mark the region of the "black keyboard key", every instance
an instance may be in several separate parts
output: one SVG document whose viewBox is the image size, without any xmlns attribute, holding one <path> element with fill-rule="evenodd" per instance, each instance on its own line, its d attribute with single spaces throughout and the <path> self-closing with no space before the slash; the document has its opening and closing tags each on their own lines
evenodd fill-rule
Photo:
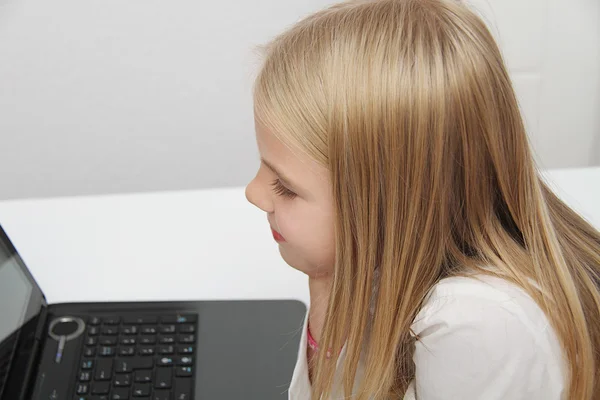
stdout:
<svg viewBox="0 0 600 400">
<path fill-rule="evenodd" d="M 90 346 L 95 346 L 97 343 L 97 338 L 93 337 L 89 337 L 85 339 L 85 345 Z"/>
<path fill-rule="evenodd" d="M 146 397 L 150 395 L 151 388 L 149 383 L 135 383 L 133 387 L 133 397 Z"/>
<path fill-rule="evenodd" d="M 137 326 L 133 325 L 130 325 L 122 327 L 121 332 L 122 334 L 127 335 L 135 335 L 138 333 L 138 329 Z"/>
<path fill-rule="evenodd" d="M 145 347 L 140 347 L 138 350 L 138 354 L 142 356 L 151 356 L 155 354 L 155 350 L 153 347 L 143 346 Z"/>
<path fill-rule="evenodd" d="M 124 321 L 125 324 L 156 324 L 158 321 L 157 317 L 153 316 L 136 316 L 134 317 L 125 317 L 123 321 Z"/>
<path fill-rule="evenodd" d="M 179 346 L 178 349 L 179 354 L 193 354 L 194 352 L 194 347 L 192 346 Z"/>
<path fill-rule="evenodd" d="M 115 355 L 115 349 L 114 347 L 106 346 L 101 346 L 98 351 L 98 355 L 104 357 L 111 357 Z"/>
<path fill-rule="evenodd" d="M 175 324 L 177 321 L 177 316 L 173 315 L 168 315 L 170 316 L 162 316 L 161 319 L 160 318 L 162 324 Z"/>
<path fill-rule="evenodd" d="M 113 380 L 113 385 L 116 387 L 129 387 L 131 384 L 131 375 L 129 374 L 116 374 Z"/>
<path fill-rule="evenodd" d="M 175 333 L 176 329 L 176 326 L 174 325 L 164 325 L 160 327 L 160 333 L 164 334 L 168 334 Z"/>
<path fill-rule="evenodd" d="M 90 397 L 89 400 L 110 400 L 110 397 L 107 395 L 97 395 Z M 79 397 L 77 397 L 73 400 L 80 400 L 83 398 Z"/>
<path fill-rule="evenodd" d="M 192 375 L 192 367 L 188 366 L 182 366 L 176 368 L 176 376 L 179 377 L 191 377 Z"/>
<path fill-rule="evenodd" d="M 103 320 L 103 324 L 106 325 L 118 325 L 120 322 L 120 317 L 114 317 L 110 316 L 112 317 L 104 317 Z"/>
<path fill-rule="evenodd" d="M 155 335 L 157 332 L 157 328 L 153 326 L 145 326 L 147 327 L 142 327 L 141 332 L 142 334 L 151 335 Z"/>
<path fill-rule="evenodd" d="M 175 342 L 175 337 L 173 336 L 160 336 L 159 339 L 159 343 L 162 344 L 174 344 Z"/>
<path fill-rule="evenodd" d="M 175 383 L 174 400 L 191 400 L 191 379 L 187 378 L 176 378 Z"/>
<path fill-rule="evenodd" d="M 88 321 L 88 325 L 99 325 L 101 322 L 100 318 L 98 317 L 93 317 Z"/>
<path fill-rule="evenodd" d="M 152 381 L 152 371 L 148 370 L 140 370 L 135 372 L 134 377 L 134 381 L 136 382 L 147 383 Z"/>
<path fill-rule="evenodd" d="M 162 366 L 170 366 L 174 365 L 174 361 L 172 357 L 161 357 L 157 359 L 157 365 Z"/>
<path fill-rule="evenodd" d="M 130 337 L 122 337 L 120 343 L 123 345 L 128 345 L 126 346 L 135 345 L 136 343 L 136 338 Z"/>
<path fill-rule="evenodd" d="M 174 346 L 170 345 L 166 346 L 162 346 L 158 347 L 158 354 L 163 355 L 170 355 L 174 353 Z"/>
<path fill-rule="evenodd" d="M 102 328 L 102 335 L 117 335 L 118 333 L 118 327 L 116 326 L 105 326 L 103 327 Z"/>
<path fill-rule="evenodd" d="M 76 389 L 76 393 L 79 395 L 87 394 L 89 389 L 89 387 L 87 383 L 81 383 L 77 385 Z"/>
<path fill-rule="evenodd" d="M 85 347 L 83 355 L 86 357 L 94 357 L 96 353 L 96 348 L 94 347 Z"/>
<path fill-rule="evenodd" d="M 80 371 L 79 380 L 81 382 L 89 382 L 91 378 L 91 373 L 87 371 L 82 371 L 81 373 Z"/>
<path fill-rule="evenodd" d="M 92 394 L 97 394 L 104 395 L 109 393 L 110 389 L 110 382 L 94 382 L 92 385 Z"/>
<path fill-rule="evenodd" d="M 194 333 L 195 331 L 195 326 L 190 324 L 179 325 L 179 332 L 182 333 Z"/>
<path fill-rule="evenodd" d="M 127 388 L 117 388 L 113 389 L 109 398 L 111 400 L 128 400 L 129 398 L 129 389 Z"/>
<path fill-rule="evenodd" d="M 82 362 L 81 369 L 84 370 L 90 370 L 92 369 L 94 365 L 94 361 L 92 360 L 83 360 Z"/>
<path fill-rule="evenodd" d="M 151 400 L 172 400 L 171 396 L 171 392 L 166 390 L 156 390 L 151 398 Z"/>
<path fill-rule="evenodd" d="M 179 335 L 178 338 L 179 343 L 190 344 L 191 344 L 195 342 L 195 336 L 192 334 L 186 334 L 184 335 Z"/>
<path fill-rule="evenodd" d="M 192 358 L 189 356 L 183 356 L 181 357 L 177 357 L 176 361 L 175 359 L 177 365 L 187 366 L 192 364 Z"/>
<path fill-rule="evenodd" d="M 117 344 L 117 337 L 115 336 L 100 336 L 98 343 L 102 346 L 112 346 Z"/>
<path fill-rule="evenodd" d="M 112 359 L 97 359 L 97 365 L 95 371 L 94 379 L 97 381 L 103 381 L 111 379 L 112 371 Z"/>
<path fill-rule="evenodd" d="M 139 357 L 134 359 L 133 360 L 132 367 L 134 370 L 143 369 L 151 369 L 154 365 L 154 361 L 152 357 Z"/>
<path fill-rule="evenodd" d="M 131 356 L 135 355 L 135 348 L 130 346 L 126 346 L 128 347 L 121 347 L 118 352 L 120 356 Z"/>
<path fill-rule="evenodd" d="M 93 326 L 92 326 L 88 328 L 88 335 L 90 336 L 94 336 L 98 335 L 100 331 L 99 327 Z"/>
<path fill-rule="evenodd" d="M 132 371 L 132 368 L 133 360 L 129 358 L 125 359 L 120 358 L 115 360 L 115 371 L 118 373 L 128 373 Z"/>
<path fill-rule="evenodd" d="M 158 389 L 170 389 L 172 385 L 172 368 L 159 368 L 156 370 L 156 374 L 154 382 L 154 387 Z"/>
<path fill-rule="evenodd" d="M 157 343 L 156 342 L 156 336 L 140 336 L 139 343 L 143 345 L 148 345 Z"/>
<path fill-rule="evenodd" d="M 176 322 L 179 323 L 189 323 L 196 322 L 197 320 L 197 316 L 193 314 L 181 314 L 177 316 L 177 318 Z"/>
</svg>

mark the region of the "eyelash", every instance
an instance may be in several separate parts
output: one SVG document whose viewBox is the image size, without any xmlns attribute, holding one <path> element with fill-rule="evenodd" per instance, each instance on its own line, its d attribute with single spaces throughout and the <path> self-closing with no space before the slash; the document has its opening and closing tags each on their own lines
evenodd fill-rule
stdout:
<svg viewBox="0 0 600 400">
<path fill-rule="evenodd" d="M 280 196 L 285 197 L 289 199 L 294 199 L 297 195 L 297 194 L 288 189 L 284 186 L 282 184 L 278 178 L 271 183 L 274 193 Z"/>
</svg>

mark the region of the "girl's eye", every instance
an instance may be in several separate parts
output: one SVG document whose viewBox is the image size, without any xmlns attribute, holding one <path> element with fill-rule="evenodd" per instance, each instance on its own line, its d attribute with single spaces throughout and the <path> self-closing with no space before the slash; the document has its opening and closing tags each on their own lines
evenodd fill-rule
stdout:
<svg viewBox="0 0 600 400">
<path fill-rule="evenodd" d="M 273 190 L 277 195 L 291 199 L 295 198 L 298 195 L 282 185 L 278 178 L 271 183 Z"/>
</svg>

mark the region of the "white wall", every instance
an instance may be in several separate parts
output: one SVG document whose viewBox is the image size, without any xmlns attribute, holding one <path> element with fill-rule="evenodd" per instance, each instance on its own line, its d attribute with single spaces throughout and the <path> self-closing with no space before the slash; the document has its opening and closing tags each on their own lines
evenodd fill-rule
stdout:
<svg viewBox="0 0 600 400">
<path fill-rule="evenodd" d="M 252 77 L 259 59 L 253 49 L 304 15 L 333 2 L 324 0 L 256 0 L 252 1 L 152 0 L 0 0 L 0 199 L 195 188 L 242 185 L 252 177 L 258 162 L 254 143 L 250 90 Z M 538 158 L 543 167 L 561 167 L 600 164 L 600 2 L 596 0 L 472 0 L 497 34 L 511 71 Z"/>
</svg>

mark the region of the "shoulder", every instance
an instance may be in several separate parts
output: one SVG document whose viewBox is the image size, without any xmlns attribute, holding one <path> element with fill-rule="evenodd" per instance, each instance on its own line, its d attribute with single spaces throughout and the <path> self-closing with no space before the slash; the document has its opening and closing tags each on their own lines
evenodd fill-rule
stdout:
<svg viewBox="0 0 600 400">
<path fill-rule="evenodd" d="M 548 319 L 532 298 L 522 289 L 500 278 L 477 275 L 473 277 L 454 277 L 444 279 L 433 287 L 413 323 L 412 330 L 418 338 L 415 345 L 416 384 L 426 399 L 437 399 L 434 393 L 451 393 L 450 398 L 474 399 L 479 398 L 494 399 L 498 398 L 525 399 L 559 399 L 563 381 L 561 348 Z"/>
</svg>

